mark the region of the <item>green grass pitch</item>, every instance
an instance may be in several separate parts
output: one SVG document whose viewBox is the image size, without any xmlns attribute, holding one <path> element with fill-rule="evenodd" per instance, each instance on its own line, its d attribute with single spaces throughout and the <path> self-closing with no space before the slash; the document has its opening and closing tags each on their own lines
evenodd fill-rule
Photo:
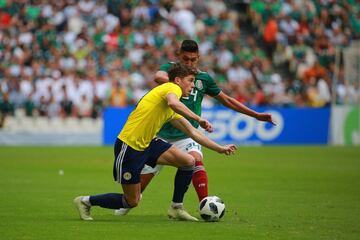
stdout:
<svg viewBox="0 0 360 240">
<path fill-rule="evenodd" d="M 174 221 L 167 219 L 166 212 L 169 206 L 172 194 L 173 177 L 175 172 L 174 168 L 168 167 L 154 180 L 146 191 L 138 208 L 134 209 L 127 217 L 115 217 L 112 210 L 97 208 L 92 209 L 93 222 L 81 222 L 72 204 L 73 197 L 83 194 L 95 194 L 121 191 L 121 187 L 112 180 L 113 147 L 0 147 L 0 240 L 25 239 L 44 239 L 48 240 L 63 239 L 89 240 L 96 239 L 182 239 L 321 239 L 360 239 L 360 148 L 350 147 L 296 147 L 239 147 L 236 155 L 228 157 L 205 150 L 205 163 L 209 177 L 210 194 L 220 196 L 226 203 L 226 212 L 222 221 L 217 223 L 198 223 Z M 197 216 L 198 201 L 192 185 L 186 195 L 185 206 L 189 212 Z M 60 170 L 64 171 L 63 175 L 58 174 Z"/>
</svg>

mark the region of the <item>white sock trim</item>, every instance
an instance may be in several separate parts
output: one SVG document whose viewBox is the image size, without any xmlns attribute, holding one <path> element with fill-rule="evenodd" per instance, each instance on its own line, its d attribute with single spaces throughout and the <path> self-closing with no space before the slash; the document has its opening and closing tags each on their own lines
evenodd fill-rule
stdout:
<svg viewBox="0 0 360 240">
<path fill-rule="evenodd" d="M 90 207 L 91 205 L 90 200 L 90 196 L 84 196 L 81 198 L 81 202 L 85 204 Z"/>
<path fill-rule="evenodd" d="M 183 207 L 183 203 L 178 203 L 172 202 L 171 205 L 172 208 L 182 208 Z"/>
</svg>

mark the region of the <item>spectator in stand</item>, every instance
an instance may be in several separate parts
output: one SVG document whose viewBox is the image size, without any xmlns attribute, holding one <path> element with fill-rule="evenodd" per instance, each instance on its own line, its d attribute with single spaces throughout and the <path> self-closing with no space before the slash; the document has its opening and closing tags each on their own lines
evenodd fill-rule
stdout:
<svg viewBox="0 0 360 240">
<path fill-rule="evenodd" d="M 263 37 L 264 45 L 267 56 L 270 60 L 272 60 L 274 51 L 275 51 L 277 44 L 277 38 L 278 26 L 275 18 L 273 17 L 275 16 L 270 15 L 265 25 L 263 32 Z"/>
<path fill-rule="evenodd" d="M 316 78 L 312 77 L 309 84 L 306 93 L 307 91 L 307 96 L 309 103 L 310 106 L 315 107 L 321 107 L 328 106 L 330 103 L 330 90 L 325 80 L 321 78 Z"/>
<path fill-rule="evenodd" d="M 49 105 L 47 100 L 46 100 L 45 96 L 41 96 L 39 101 L 37 107 L 38 116 L 43 117 L 47 117 L 48 115 L 48 109 Z"/>
<path fill-rule="evenodd" d="M 294 43 L 296 38 L 296 34 L 299 28 L 299 26 L 298 22 L 289 15 L 286 15 L 280 22 L 279 26 L 282 33 L 284 34 L 285 38 L 287 44 L 292 44 Z"/>
<path fill-rule="evenodd" d="M 190 1 L 176 1 L 175 6 L 175 10 L 172 15 L 171 20 L 189 37 L 195 37 L 195 22 L 196 18 L 194 14 L 190 9 L 191 9 L 192 5 Z"/>
<path fill-rule="evenodd" d="M 295 44 L 287 46 L 285 50 L 286 59 L 289 61 L 289 68 L 290 72 L 294 74 L 297 78 L 303 78 L 304 72 L 305 71 L 315 63 L 316 57 L 313 49 L 306 45 L 302 37 L 298 36 Z"/>
<path fill-rule="evenodd" d="M 32 91 L 26 99 L 24 103 L 25 116 L 30 117 L 34 116 L 35 108 L 36 107 L 34 102 L 33 100 L 33 96 L 34 92 L 33 93 Z"/>
<path fill-rule="evenodd" d="M 202 56 L 201 69 L 209 71 L 225 91 L 237 92 L 240 98 L 248 102 L 255 89 L 263 88 L 267 95 L 267 86 L 272 86 L 271 80 L 255 83 L 253 79 L 244 82 L 240 91 L 235 83 L 242 82 L 249 69 L 248 65 L 263 65 L 270 61 L 271 65 L 268 72 L 259 71 L 262 78 L 269 79 L 276 73 L 280 74 L 286 87 L 302 82 L 304 90 L 310 84 L 309 76 L 313 76 L 312 62 L 318 61 L 330 75 L 334 76 L 334 67 L 335 47 L 344 48 L 360 37 L 360 12 L 355 1 L 273 0 L 244 2 L 242 6 L 250 10 L 240 15 L 229 7 L 229 1 L 210 0 L 182 1 L 178 0 L 168 1 L 130 1 L 62 0 L 58 1 L 0 1 L 0 83 L 1 91 L 8 94 L 8 100 L 16 109 L 23 108 L 32 102 L 37 106 L 43 96 L 46 104 L 59 105 L 64 100 L 63 85 L 67 87 L 67 101 L 74 103 L 71 116 L 83 93 L 99 110 L 100 102 L 109 103 L 111 83 L 120 79 L 127 96 L 126 104 L 135 104 L 153 85 L 143 76 L 148 76 L 160 65 L 167 61 L 176 59 L 175 49 L 178 49 L 177 43 L 189 36 L 200 41 L 199 49 Z M 305 92 L 287 91 L 289 98 L 295 104 L 303 105 L 308 102 Z M 267 96 L 266 104 L 277 104 L 284 96 Z M 322 78 L 329 87 L 331 83 L 328 77 L 315 77 L 317 83 Z M 344 63 L 341 60 L 339 70 L 343 73 Z M 55 100 L 50 101 L 52 94 Z M 244 74 L 236 76 L 236 72 Z M 338 89 L 342 89 L 341 82 Z"/>
<path fill-rule="evenodd" d="M 263 106 L 268 104 L 268 100 L 267 99 L 264 91 L 263 90 L 261 85 L 260 84 L 256 84 L 255 92 L 253 94 L 251 104 L 254 106 Z"/>
<path fill-rule="evenodd" d="M 61 109 L 60 110 L 60 116 L 64 118 L 70 117 L 74 116 L 74 106 L 73 102 L 69 97 L 67 89 L 68 88 L 64 85 L 62 89 L 63 93 L 63 98 L 60 102 Z"/>
<path fill-rule="evenodd" d="M 314 83 L 316 79 L 321 79 L 319 78 L 326 79 L 327 77 L 327 72 L 325 68 L 317 61 L 313 64 L 313 66 L 307 69 L 304 73 L 303 80 L 305 84 L 314 85 Z M 314 78 L 315 80 L 313 80 Z"/>
<path fill-rule="evenodd" d="M 103 101 L 95 95 L 93 99 L 91 113 L 91 118 L 96 119 L 100 117 L 101 117 L 102 112 L 104 105 Z"/>
<path fill-rule="evenodd" d="M 14 115 L 14 105 L 9 101 L 9 97 L 7 93 L 3 93 L 5 94 L 0 95 L 1 96 L 0 101 L 0 127 L 1 129 L 4 125 L 8 116 Z"/>
<path fill-rule="evenodd" d="M 127 95 L 127 91 L 125 87 L 123 87 L 119 81 L 114 81 L 113 83 L 113 87 L 111 93 L 109 101 L 109 105 L 115 107 L 126 107 L 128 104 Z"/>
<path fill-rule="evenodd" d="M 335 49 L 329 40 L 329 39 L 326 35 L 324 30 L 322 29 L 316 34 L 316 38 L 314 44 L 314 48 L 316 55 L 317 53 L 318 60 L 321 65 L 325 67 L 329 67 L 330 64 L 334 62 L 335 58 Z"/>
<path fill-rule="evenodd" d="M 88 118 L 91 116 L 92 112 L 92 104 L 93 104 L 91 100 L 89 99 L 88 99 L 87 95 L 83 94 L 82 96 L 81 94 L 81 99 L 79 103 L 76 106 L 77 117 L 80 119 L 83 118 Z"/>
<path fill-rule="evenodd" d="M 304 14 L 302 14 L 299 23 L 299 27 L 298 27 L 296 35 L 297 35 L 297 38 L 301 38 L 306 40 L 309 41 L 310 41 L 310 31 L 308 21 L 309 23 L 307 16 Z"/>
</svg>

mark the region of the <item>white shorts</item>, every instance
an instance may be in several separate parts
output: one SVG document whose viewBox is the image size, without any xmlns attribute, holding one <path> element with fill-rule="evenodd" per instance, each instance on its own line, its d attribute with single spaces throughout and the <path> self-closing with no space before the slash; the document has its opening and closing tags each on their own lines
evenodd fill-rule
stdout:
<svg viewBox="0 0 360 240">
<path fill-rule="evenodd" d="M 163 139 L 164 140 L 170 143 L 178 148 L 183 151 L 188 153 L 191 152 L 196 152 L 202 156 L 203 156 L 201 149 L 202 149 L 200 144 L 199 144 L 192 139 L 190 138 L 187 138 L 183 139 L 174 141 Z M 153 168 L 147 165 L 145 165 L 141 172 L 141 174 L 147 174 L 151 173 L 155 175 L 159 174 L 159 173 L 163 167 L 163 165 L 159 165 L 159 164 Z"/>
</svg>

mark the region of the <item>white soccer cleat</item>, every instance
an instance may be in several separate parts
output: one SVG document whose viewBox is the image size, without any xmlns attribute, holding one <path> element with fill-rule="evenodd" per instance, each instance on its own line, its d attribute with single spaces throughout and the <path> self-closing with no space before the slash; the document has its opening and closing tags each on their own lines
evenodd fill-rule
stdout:
<svg viewBox="0 0 360 240">
<path fill-rule="evenodd" d="M 130 208 L 122 208 L 118 209 L 114 211 L 114 215 L 120 216 L 124 216 L 128 214 L 128 212 L 132 209 Z"/>
<path fill-rule="evenodd" d="M 186 221 L 200 221 L 195 217 L 191 216 L 183 207 L 175 208 L 174 208 L 171 206 L 168 210 L 168 216 L 170 219 L 174 219 Z"/>
<path fill-rule="evenodd" d="M 90 208 L 92 208 L 81 201 L 81 200 L 83 196 L 77 196 L 73 201 L 74 204 L 78 211 L 79 211 L 80 219 L 88 221 L 93 220 L 93 219 L 90 215 Z"/>
</svg>

